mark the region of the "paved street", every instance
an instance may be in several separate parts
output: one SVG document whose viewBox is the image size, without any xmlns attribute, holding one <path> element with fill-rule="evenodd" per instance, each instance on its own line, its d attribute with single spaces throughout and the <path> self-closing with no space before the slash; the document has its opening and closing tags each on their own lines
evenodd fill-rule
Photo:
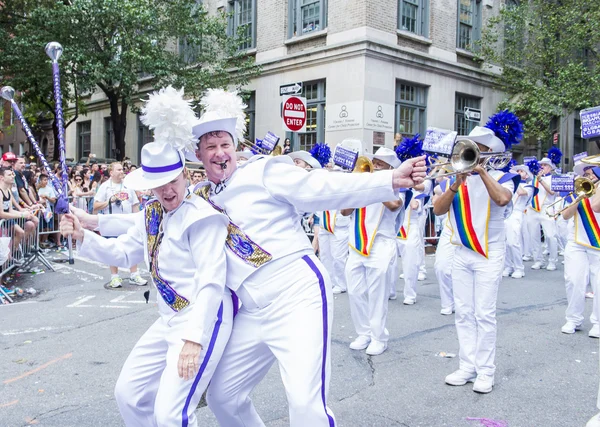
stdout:
<svg viewBox="0 0 600 427">
<path fill-rule="evenodd" d="M 421 282 L 416 306 L 403 306 L 401 299 L 390 302 L 388 325 L 391 336 L 388 352 L 376 357 L 348 349 L 348 345 L 354 336 L 346 293 L 336 297 L 332 350 L 333 375 L 329 398 L 339 426 L 482 426 L 468 417 L 505 421 L 509 427 L 559 427 L 582 426 L 594 414 L 598 384 L 598 341 L 587 336 L 590 325 L 586 319 L 584 330 L 571 336 L 560 333 L 566 304 L 562 267 L 553 272 L 530 270 L 528 262 L 525 280 L 506 279 L 502 282 L 498 302 L 498 339 L 496 385 L 491 395 L 477 395 L 470 386 L 451 387 L 444 384 L 444 377 L 458 367 L 458 359 L 438 357 L 439 352 L 458 353 L 458 346 L 453 317 L 439 315 L 439 294 L 432 269 L 433 257 L 427 257 L 428 280 Z M 18 280 L 23 287 L 31 286 L 43 292 L 23 303 L 0 307 L 0 357 L 1 361 L 0 426 L 122 426 L 112 391 L 121 366 L 136 340 L 157 316 L 155 303 L 145 304 L 141 289 L 107 290 L 103 286 L 109 279 L 108 269 L 78 259 L 75 265 L 55 264 L 58 271 L 35 275 L 22 275 Z M 264 381 L 254 391 L 253 400 L 268 427 L 288 426 L 286 397 L 275 365 Z M 200 426 L 218 426 L 207 407 L 198 410 Z M 592 300 L 587 300 L 587 316 L 591 310 Z"/>
</svg>

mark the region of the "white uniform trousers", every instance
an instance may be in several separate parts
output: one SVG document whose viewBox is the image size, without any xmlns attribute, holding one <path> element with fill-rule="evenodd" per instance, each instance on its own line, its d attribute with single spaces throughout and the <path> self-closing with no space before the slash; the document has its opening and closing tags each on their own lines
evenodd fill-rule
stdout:
<svg viewBox="0 0 600 427">
<path fill-rule="evenodd" d="M 452 244 L 450 241 L 451 232 L 449 228 L 445 226 L 441 234 L 437 244 L 434 267 L 436 276 L 439 284 L 441 304 L 441 308 L 445 309 L 449 308 L 454 309 L 454 302 L 452 280 L 452 269 L 454 253 L 457 246 Z"/>
<path fill-rule="evenodd" d="M 522 232 L 523 254 L 525 256 L 532 256 L 531 239 L 531 235 L 530 231 L 534 225 L 532 218 L 533 214 L 531 208 L 527 208 L 529 209 L 523 214 L 522 227 Z"/>
<path fill-rule="evenodd" d="M 600 251 L 587 248 L 572 241 L 568 241 L 565 251 L 564 260 L 565 260 L 564 271 L 565 282 L 568 305 L 566 311 L 566 320 L 580 326 L 584 321 L 585 299 L 585 294 L 588 282 L 590 283 L 595 296 L 593 300 L 593 308 L 590 320 L 593 325 L 598 324 L 598 307 L 597 300 L 599 299 L 598 288 L 598 284 L 600 280 Z"/>
<path fill-rule="evenodd" d="M 396 255 L 396 243 L 391 239 L 376 236 L 368 257 L 364 257 L 353 250 L 351 250 L 346 266 L 346 274 L 351 315 L 357 335 L 367 336 L 374 340 L 381 342 L 388 342 L 389 334 L 386 328 L 386 323 L 390 290 L 388 278 Z"/>
<path fill-rule="evenodd" d="M 568 233 L 568 222 L 561 215 L 556 219 L 557 233 L 557 243 L 558 251 L 565 251 L 567 243 Z"/>
<path fill-rule="evenodd" d="M 404 299 L 408 298 L 416 301 L 418 280 L 419 267 L 423 260 L 424 255 L 423 244 L 423 232 L 420 227 L 410 226 L 406 240 L 399 240 L 399 250 L 402 261 L 402 266 L 404 277 Z M 415 225 L 419 224 L 417 220 Z"/>
<path fill-rule="evenodd" d="M 531 211 L 531 225 L 530 230 L 531 245 L 534 261 L 543 263 L 544 259 L 541 238 L 540 225 L 543 230 L 545 241 L 548 247 L 549 253 L 548 262 L 556 264 L 558 260 L 557 245 L 557 234 L 556 221 L 545 213 L 546 206 L 542 206 L 542 210 L 539 212 Z M 529 211 L 527 215 L 529 216 Z"/>
<path fill-rule="evenodd" d="M 523 249 L 522 245 L 523 237 L 522 231 L 523 229 L 524 215 L 522 212 L 514 211 L 505 222 L 506 242 L 506 252 L 505 267 L 511 270 L 520 272 L 524 274 L 523 255 Z"/>
<path fill-rule="evenodd" d="M 426 208 L 419 217 L 419 225 L 421 232 L 420 246 L 419 250 L 423 253 L 419 267 L 419 272 L 426 275 L 427 272 L 425 262 L 425 229 L 428 216 L 428 212 L 430 212 L 429 208 Z"/>
<path fill-rule="evenodd" d="M 502 271 L 504 267 L 505 241 L 489 243 L 488 259 L 477 253 L 462 246 L 456 247 L 452 272 L 452 278 L 455 306 L 455 321 L 460 348 L 459 352 L 460 368 L 468 372 L 492 376 L 496 373 L 494 363 L 496 347 L 496 303 L 499 284 L 502 278 Z"/>
<path fill-rule="evenodd" d="M 289 422 L 291 427 L 335 427 L 334 415 L 326 405 L 330 375 L 330 346 L 333 309 L 333 298 L 329 277 L 321 262 L 313 255 L 307 255 L 294 261 L 285 269 L 273 275 L 258 287 L 266 303 L 262 308 L 253 302 L 242 289 L 237 292 L 243 304 L 235 319 L 231 337 L 208 390 L 207 400 L 220 425 L 226 427 L 260 427 L 265 426 L 248 395 L 268 372 L 274 361 L 278 362 L 289 405 Z"/>
<path fill-rule="evenodd" d="M 349 251 L 348 242 L 348 227 L 336 227 L 334 234 L 321 230 L 318 237 L 319 243 L 319 257 L 329 274 L 331 279 L 332 287 L 337 286 L 346 291 L 347 287 L 345 273 L 345 266 Z"/>
<path fill-rule="evenodd" d="M 225 295 L 215 323 L 209 343 L 201 352 L 199 370 L 195 378 L 184 380 L 178 376 L 178 360 L 184 341 L 181 336 L 189 330 L 188 317 L 184 312 L 167 322 L 161 317 L 147 330 L 134 347 L 127 359 L 118 378 L 115 390 L 116 401 L 126 426 L 137 427 L 197 426 L 195 412 L 198 404 L 214 373 L 231 333 L 233 318 L 233 310 L 231 296 Z"/>
</svg>

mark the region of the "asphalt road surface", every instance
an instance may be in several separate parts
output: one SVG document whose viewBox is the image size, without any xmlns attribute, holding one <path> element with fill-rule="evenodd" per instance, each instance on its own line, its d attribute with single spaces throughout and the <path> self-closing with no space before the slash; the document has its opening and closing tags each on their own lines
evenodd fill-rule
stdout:
<svg viewBox="0 0 600 427">
<path fill-rule="evenodd" d="M 332 378 L 328 403 L 335 414 L 338 426 L 380 427 L 385 426 L 479 426 L 490 420 L 512 427 L 581 427 L 597 410 L 595 406 L 599 379 L 599 341 L 586 336 L 591 326 L 587 318 L 582 331 L 570 336 L 561 333 L 566 303 L 562 266 L 555 272 L 529 270 L 529 262 L 524 280 L 504 279 L 499 292 L 496 386 L 491 394 L 482 395 L 472 392 L 472 385 L 453 387 L 444 384 L 444 377 L 458 367 L 457 357 L 439 357 L 439 352 L 458 353 L 458 345 L 453 316 L 440 316 L 439 292 L 432 269 L 433 257 L 427 257 L 428 277 L 419 287 L 417 303 L 411 307 L 402 304 L 401 292 L 398 300 L 390 301 L 388 324 L 391 336 L 388 350 L 380 356 L 370 357 L 362 351 L 349 350 L 348 345 L 355 336 L 350 317 L 347 294 L 336 295 L 332 350 Z M 25 288 L 32 286 L 40 293 L 19 303 L 0 307 L 0 426 L 12 427 L 33 425 L 55 427 L 122 426 L 113 395 L 113 388 L 123 362 L 136 341 L 157 317 L 154 289 L 149 304 L 144 303 L 143 289 L 126 286 L 123 290 L 104 289 L 110 273 L 106 267 L 78 259 L 74 265 L 55 264 L 57 271 L 34 275 L 25 273 L 16 279 Z M 253 400 L 266 425 L 272 427 L 288 425 L 286 399 L 276 364 L 253 393 Z M 198 409 L 199 426 L 218 426 L 208 407 Z M 586 317 L 591 312 L 592 300 L 586 300 Z"/>
</svg>

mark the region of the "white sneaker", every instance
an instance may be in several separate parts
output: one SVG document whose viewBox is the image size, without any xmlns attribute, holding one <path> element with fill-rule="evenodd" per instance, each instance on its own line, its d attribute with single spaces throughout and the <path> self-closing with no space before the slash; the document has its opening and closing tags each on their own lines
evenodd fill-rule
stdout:
<svg viewBox="0 0 600 427">
<path fill-rule="evenodd" d="M 388 298 L 390 300 L 396 300 L 397 298 L 397 294 L 390 294 Z"/>
<path fill-rule="evenodd" d="M 121 278 L 117 276 L 111 279 L 108 285 L 108 287 L 113 288 L 118 288 L 122 287 L 122 278 Z"/>
<path fill-rule="evenodd" d="M 452 315 L 454 313 L 454 309 L 451 307 L 446 307 L 448 308 L 443 308 L 440 310 L 440 314 L 443 315 Z"/>
<path fill-rule="evenodd" d="M 510 268 L 505 268 L 502 273 L 503 278 L 504 277 L 507 277 L 511 275 L 512 271 Z"/>
<path fill-rule="evenodd" d="M 595 323 L 587 335 L 591 338 L 600 338 L 600 325 L 596 324 Z"/>
<path fill-rule="evenodd" d="M 473 391 L 479 393 L 487 393 L 491 392 L 494 384 L 494 377 L 482 374 L 477 376 L 473 387 Z"/>
<path fill-rule="evenodd" d="M 553 271 L 557 269 L 556 264 L 554 263 L 549 263 L 546 268 L 547 271 Z"/>
<path fill-rule="evenodd" d="M 387 343 L 385 342 L 381 342 L 374 340 L 372 340 L 370 344 L 368 346 L 366 350 L 366 354 L 373 356 L 379 355 L 383 353 L 387 348 Z"/>
<path fill-rule="evenodd" d="M 526 255 L 522 257 L 522 260 L 525 261 L 530 262 L 528 261 L 533 261 L 533 257 L 529 255 Z"/>
<path fill-rule="evenodd" d="M 513 278 L 516 279 L 520 279 L 524 277 L 524 272 L 518 271 L 516 271 L 511 274 L 512 279 Z"/>
<path fill-rule="evenodd" d="M 404 273 L 401 273 L 399 277 L 400 279 L 404 279 L 405 275 L 404 277 Z"/>
<path fill-rule="evenodd" d="M 347 292 L 339 286 L 335 285 L 332 289 L 333 294 L 339 294 Z"/>
<path fill-rule="evenodd" d="M 595 415 L 587 422 L 585 427 L 600 427 L 600 413 L 599 413 Z"/>
<path fill-rule="evenodd" d="M 416 299 L 409 298 L 405 298 L 403 302 L 404 305 L 414 305 L 416 303 Z"/>
<path fill-rule="evenodd" d="M 144 279 L 138 274 L 133 274 L 135 275 L 131 275 L 129 279 L 129 283 L 135 285 L 139 286 L 143 286 L 147 285 L 148 281 Z"/>
<path fill-rule="evenodd" d="M 573 322 L 567 321 L 563 327 L 561 328 L 561 332 L 567 334 L 574 334 L 575 332 L 576 331 L 581 329 L 581 325 L 577 325 Z"/>
<path fill-rule="evenodd" d="M 536 270 L 538 270 L 542 268 L 543 266 L 544 265 L 540 262 L 538 261 L 534 263 L 531 267 L 531 269 Z"/>
<path fill-rule="evenodd" d="M 361 335 L 360 335 L 349 345 L 350 349 L 357 350 L 362 350 L 366 349 L 371 341 L 370 337 Z"/>
<path fill-rule="evenodd" d="M 461 369 L 459 369 L 445 377 L 445 384 L 456 386 L 461 386 L 466 384 L 469 382 L 474 382 L 477 377 L 476 373 L 467 372 Z"/>
<path fill-rule="evenodd" d="M 543 252 L 543 256 L 544 254 L 545 256 L 550 254 L 549 250 L 547 249 L 546 248 Z"/>
<path fill-rule="evenodd" d="M 585 294 L 585 298 L 592 299 L 594 298 L 594 292 L 586 292 Z"/>
<path fill-rule="evenodd" d="M 418 275 L 418 281 L 422 281 L 426 280 L 426 274 L 422 272 L 419 272 Z"/>
<path fill-rule="evenodd" d="M 558 254 L 560 256 L 564 256 L 564 251 L 559 251 Z"/>
</svg>

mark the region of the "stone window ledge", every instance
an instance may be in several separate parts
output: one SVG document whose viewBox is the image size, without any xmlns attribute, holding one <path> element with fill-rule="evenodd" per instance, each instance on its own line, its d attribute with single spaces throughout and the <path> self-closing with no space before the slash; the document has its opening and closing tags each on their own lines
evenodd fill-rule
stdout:
<svg viewBox="0 0 600 427">
<path fill-rule="evenodd" d="M 431 43 L 433 43 L 431 39 L 416 34 L 408 31 L 402 30 L 397 30 L 397 35 L 402 38 L 414 41 L 428 46 L 433 44 Z"/>
<path fill-rule="evenodd" d="M 317 38 L 324 37 L 327 35 L 327 29 L 322 29 L 324 30 L 314 31 L 309 33 L 301 36 L 298 36 L 290 38 L 284 41 L 284 45 L 291 45 L 303 42 L 309 40 Z"/>
<path fill-rule="evenodd" d="M 470 51 L 464 49 L 458 48 L 456 48 L 456 54 L 474 60 L 477 58 L 477 55 L 474 53 Z"/>
</svg>

